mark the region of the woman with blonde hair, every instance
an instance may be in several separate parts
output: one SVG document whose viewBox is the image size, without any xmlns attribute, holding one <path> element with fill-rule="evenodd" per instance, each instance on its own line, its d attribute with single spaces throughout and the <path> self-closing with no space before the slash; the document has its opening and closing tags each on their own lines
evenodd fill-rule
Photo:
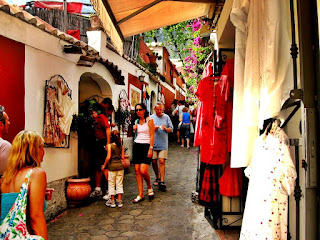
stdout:
<svg viewBox="0 0 320 240">
<path fill-rule="evenodd" d="M 39 168 L 44 156 L 44 150 L 43 146 L 44 142 L 43 138 L 35 131 L 31 131 L 23 130 L 17 134 L 13 141 L 11 150 L 4 174 L 2 178 L 1 189 L 1 223 L 6 217 L 12 206 L 15 202 L 19 194 L 21 186 L 24 185 L 28 186 L 27 193 L 27 202 L 26 223 L 29 234 L 39 235 L 45 239 L 48 239 L 47 227 L 44 215 L 45 195 L 49 201 L 51 197 L 52 189 L 46 189 L 47 183 L 46 178 L 46 174 L 43 170 Z M 29 184 L 25 185 L 28 180 Z"/>
</svg>

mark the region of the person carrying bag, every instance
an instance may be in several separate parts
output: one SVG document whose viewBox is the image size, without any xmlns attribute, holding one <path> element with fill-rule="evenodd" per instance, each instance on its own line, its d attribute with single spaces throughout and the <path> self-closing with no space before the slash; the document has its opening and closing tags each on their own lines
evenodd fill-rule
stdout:
<svg viewBox="0 0 320 240">
<path fill-rule="evenodd" d="M 13 208 L 9 212 L 3 221 L 0 226 L 0 239 L 4 239 L 9 240 L 13 239 L 26 240 L 44 240 L 44 238 L 40 236 L 36 235 L 30 235 L 28 232 L 26 223 L 27 195 L 30 178 L 33 168 L 27 174 L 21 187 L 20 192 L 15 202 Z"/>
</svg>

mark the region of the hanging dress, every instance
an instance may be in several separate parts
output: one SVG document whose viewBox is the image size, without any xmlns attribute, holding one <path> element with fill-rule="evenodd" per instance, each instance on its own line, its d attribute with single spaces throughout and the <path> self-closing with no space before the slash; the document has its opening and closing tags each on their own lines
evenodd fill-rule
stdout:
<svg viewBox="0 0 320 240">
<path fill-rule="evenodd" d="M 245 171 L 245 175 L 249 178 L 249 183 L 246 202 L 242 224 L 240 240 L 254 240 L 258 239 L 273 240 L 280 240 L 287 239 L 287 222 L 288 200 L 288 196 L 293 192 L 295 180 L 297 176 L 293 162 L 290 155 L 287 138 L 282 129 L 278 128 L 274 135 L 261 135 L 257 140 L 254 149 L 252 161 Z"/>
</svg>

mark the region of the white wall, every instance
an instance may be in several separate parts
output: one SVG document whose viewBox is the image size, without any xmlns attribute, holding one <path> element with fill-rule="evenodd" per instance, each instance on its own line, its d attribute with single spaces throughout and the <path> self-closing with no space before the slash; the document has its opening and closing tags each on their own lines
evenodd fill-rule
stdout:
<svg viewBox="0 0 320 240">
<path fill-rule="evenodd" d="M 113 78 L 108 70 L 101 63 L 95 63 L 92 68 L 77 66 L 76 64 L 79 59 L 80 55 L 76 54 L 65 54 L 62 50 L 62 45 L 69 44 L 56 37 L 10 15 L 0 11 L 0 35 L 16 41 L 25 44 L 25 128 L 43 133 L 45 94 L 45 80 L 56 74 L 61 75 L 67 82 L 72 91 L 72 99 L 78 108 L 79 81 L 81 76 L 86 73 L 94 73 L 100 76 L 110 85 L 112 92 L 112 99 L 116 110 L 118 106 L 118 97 L 121 90 L 124 89 L 128 92 L 128 74 L 136 75 L 137 67 L 109 49 L 103 47 L 99 55 L 111 61 L 115 64 L 122 70 L 122 74 L 125 78 L 125 86 L 116 85 Z M 71 137 L 70 148 L 46 148 L 44 160 L 42 167 L 47 173 L 47 178 L 48 182 L 54 181 L 78 174 L 78 156 L 77 141 L 75 137 Z M 157 92 L 157 84 L 149 79 L 148 74 L 145 79 L 149 86 L 151 91 Z"/>
</svg>

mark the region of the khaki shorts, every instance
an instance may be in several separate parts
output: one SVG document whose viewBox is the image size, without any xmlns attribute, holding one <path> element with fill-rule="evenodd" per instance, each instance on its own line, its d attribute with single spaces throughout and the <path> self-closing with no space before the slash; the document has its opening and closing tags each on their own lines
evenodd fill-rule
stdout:
<svg viewBox="0 0 320 240">
<path fill-rule="evenodd" d="M 168 150 L 154 150 L 153 153 L 153 155 L 152 159 L 156 159 L 161 158 L 167 159 Z"/>
</svg>

